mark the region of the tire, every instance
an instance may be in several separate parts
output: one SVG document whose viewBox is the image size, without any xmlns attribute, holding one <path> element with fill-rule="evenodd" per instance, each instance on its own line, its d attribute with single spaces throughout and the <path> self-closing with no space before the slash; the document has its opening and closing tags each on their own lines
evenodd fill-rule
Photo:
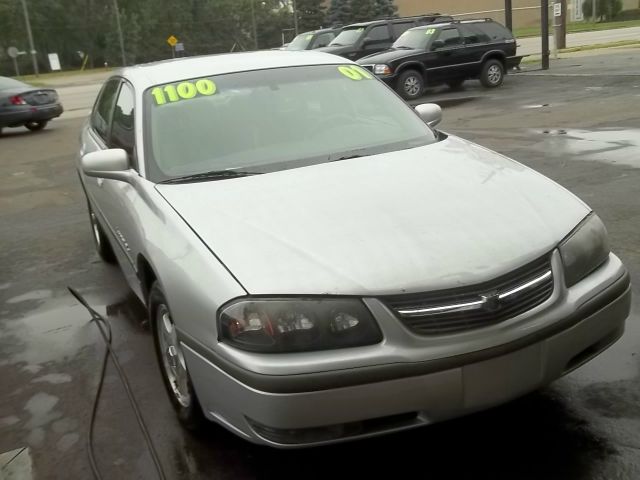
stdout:
<svg viewBox="0 0 640 480">
<path fill-rule="evenodd" d="M 480 80 L 483 86 L 487 88 L 495 88 L 501 86 L 504 80 L 505 70 L 503 63 L 499 60 L 495 59 L 489 59 L 484 64 L 481 71 Z"/>
<path fill-rule="evenodd" d="M 446 82 L 447 86 L 452 90 L 456 90 L 461 88 L 465 80 L 466 79 L 454 79 L 456 80 L 451 80 Z"/>
<path fill-rule="evenodd" d="M 158 364 L 165 387 L 172 405 L 181 424 L 189 431 L 199 431 L 206 422 L 192 384 L 181 348 L 165 295 L 157 282 L 154 282 L 150 290 L 148 301 L 148 313 L 153 334 L 155 348 Z"/>
<path fill-rule="evenodd" d="M 25 124 L 25 127 L 31 131 L 39 131 L 43 129 L 47 126 L 48 122 L 49 121 L 32 121 Z"/>
<path fill-rule="evenodd" d="M 408 70 L 404 70 L 399 76 L 396 82 L 396 90 L 400 96 L 407 100 L 414 100 L 422 96 L 424 89 L 424 85 L 425 83 L 422 74 L 415 70 L 410 69 Z"/>
<path fill-rule="evenodd" d="M 116 264 L 116 258 L 111 245 L 90 204 L 88 202 L 88 209 L 91 228 L 92 236 L 96 250 L 100 258 L 105 262 L 111 264 Z"/>
</svg>

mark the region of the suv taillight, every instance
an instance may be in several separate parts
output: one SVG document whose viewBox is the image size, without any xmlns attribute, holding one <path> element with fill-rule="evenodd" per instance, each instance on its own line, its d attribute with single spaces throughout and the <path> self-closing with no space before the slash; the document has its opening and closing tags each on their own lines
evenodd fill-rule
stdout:
<svg viewBox="0 0 640 480">
<path fill-rule="evenodd" d="M 13 96 L 9 99 L 11 104 L 14 105 L 25 105 L 27 104 L 23 98 L 21 96 L 17 95 L 15 96 Z"/>
</svg>

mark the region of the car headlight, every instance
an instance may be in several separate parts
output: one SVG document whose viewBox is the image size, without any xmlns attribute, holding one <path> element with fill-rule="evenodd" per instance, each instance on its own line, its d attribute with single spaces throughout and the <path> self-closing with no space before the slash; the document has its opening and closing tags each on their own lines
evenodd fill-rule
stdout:
<svg viewBox="0 0 640 480">
<path fill-rule="evenodd" d="M 222 308 L 218 316 L 219 335 L 222 341 L 240 349 L 257 352 L 268 353 L 300 352 L 335 349 L 375 344 L 382 340 L 382 334 L 372 315 L 361 300 L 353 299 L 308 299 L 293 298 L 289 299 L 241 299 Z"/>
<path fill-rule="evenodd" d="M 596 214 L 591 214 L 579 224 L 569 236 L 560 244 L 559 248 L 564 268 L 565 283 L 567 287 L 571 287 L 591 273 L 606 261 L 610 253 L 606 229 L 603 223 Z"/>
<path fill-rule="evenodd" d="M 374 65 L 374 73 L 377 75 L 388 75 L 392 74 L 392 70 L 391 69 L 388 65 L 384 64 L 378 64 Z"/>
</svg>

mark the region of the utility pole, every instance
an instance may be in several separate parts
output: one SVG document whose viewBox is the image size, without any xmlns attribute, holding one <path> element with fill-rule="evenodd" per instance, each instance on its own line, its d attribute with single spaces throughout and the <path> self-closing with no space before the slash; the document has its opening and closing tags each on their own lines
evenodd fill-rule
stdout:
<svg viewBox="0 0 640 480">
<path fill-rule="evenodd" d="M 507 28 L 511 31 L 513 30 L 513 25 L 512 20 L 513 16 L 512 5 L 512 0 L 505 0 L 505 24 Z"/>
<path fill-rule="evenodd" d="M 597 6 L 597 2 L 596 0 L 592 0 L 592 21 L 595 25 L 597 17 L 596 10 Z"/>
<path fill-rule="evenodd" d="M 555 42 L 556 49 L 559 50 L 566 48 L 566 0 L 555 0 L 553 22 Z"/>
<path fill-rule="evenodd" d="M 542 66 L 542 70 L 549 70 L 549 5 L 548 0 L 541 0 L 541 32 Z"/>
<path fill-rule="evenodd" d="M 126 59 L 125 52 L 123 35 L 121 26 L 119 9 L 117 0 L 113 0 L 115 12 L 120 47 L 121 55 L 122 67 L 126 66 Z"/>
<path fill-rule="evenodd" d="M 254 4 L 254 0 L 250 0 L 251 12 L 252 24 L 253 34 L 254 46 L 254 50 L 258 50 L 257 28 L 255 15 Z"/>
<path fill-rule="evenodd" d="M 293 15 L 294 21 L 294 31 L 296 37 L 298 34 L 298 20 L 297 13 L 296 0 L 292 0 Z"/>
<path fill-rule="evenodd" d="M 21 0 L 22 5 L 23 9 L 26 27 L 28 37 L 30 52 L 32 59 L 35 76 L 39 76 L 39 71 L 37 62 L 36 51 L 34 45 L 30 22 L 26 0 Z"/>
</svg>

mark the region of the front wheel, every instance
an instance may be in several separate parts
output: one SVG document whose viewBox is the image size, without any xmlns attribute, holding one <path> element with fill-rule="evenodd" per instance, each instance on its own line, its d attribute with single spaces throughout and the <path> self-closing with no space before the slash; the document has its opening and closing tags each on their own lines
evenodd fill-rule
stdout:
<svg viewBox="0 0 640 480">
<path fill-rule="evenodd" d="M 481 73 L 480 80 L 483 86 L 487 88 L 493 88 L 498 87 L 503 84 L 505 68 L 502 62 L 496 59 L 490 59 L 484 63 Z"/>
<path fill-rule="evenodd" d="M 156 282 L 152 285 L 149 295 L 149 317 L 152 327 L 156 353 L 163 381 L 173 406 L 182 425 L 189 430 L 194 431 L 200 429 L 204 422 L 204 417 L 191 382 L 181 345 L 178 339 L 175 325 L 164 294 L 158 283 Z"/>
<path fill-rule="evenodd" d="M 398 77 L 396 86 L 396 90 L 405 100 L 413 100 L 422 96 L 424 89 L 424 78 L 420 73 L 414 70 L 405 70 Z"/>
<path fill-rule="evenodd" d="M 38 131 L 44 129 L 48 123 L 48 121 L 32 121 L 25 124 L 25 127 L 31 131 Z"/>
</svg>

